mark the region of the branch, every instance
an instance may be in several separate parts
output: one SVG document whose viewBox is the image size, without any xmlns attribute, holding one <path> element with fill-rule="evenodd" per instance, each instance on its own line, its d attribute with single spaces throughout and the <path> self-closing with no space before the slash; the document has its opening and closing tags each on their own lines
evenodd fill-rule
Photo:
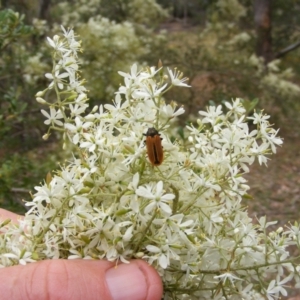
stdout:
<svg viewBox="0 0 300 300">
<path fill-rule="evenodd" d="M 29 194 L 30 190 L 22 188 L 11 188 L 11 192 L 20 193 L 25 193 Z"/>
<path fill-rule="evenodd" d="M 285 48 L 274 55 L 274 59 L 280 58 L 281 57 L 287 54 L 287 53 L 292 51 L 300 46 L 300 41 L 297 42 Z"/>
</svg>

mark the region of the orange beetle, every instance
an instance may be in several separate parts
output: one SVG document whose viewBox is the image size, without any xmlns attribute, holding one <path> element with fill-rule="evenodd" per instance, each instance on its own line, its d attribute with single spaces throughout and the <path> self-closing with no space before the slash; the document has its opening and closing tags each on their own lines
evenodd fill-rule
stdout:
<svg viewBox="0 0 300 300">
<path fill-rule="evenodd" d="M 153 166 L 160 166 L 163 161 L 164 156 L 163 149 L 161 142 L 162 138 L 160 136 L 159 132 L 153 127 L 149 128 L 146 134 L 142 134 L 146 136 L 146 141 L 145 141 L 147 149 L 147 152 L 149 160 Z"/>
</svg>

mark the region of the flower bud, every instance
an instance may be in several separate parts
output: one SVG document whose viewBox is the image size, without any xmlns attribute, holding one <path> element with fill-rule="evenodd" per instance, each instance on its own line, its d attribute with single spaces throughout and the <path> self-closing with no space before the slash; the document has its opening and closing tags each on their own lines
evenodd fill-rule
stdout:
<svg viewBox="0 0 300 300">
<path fill-rule="evenodd" d="M 98 109 L 98 105 L 97 105 L 93 107 L 92 112 L 93 113 L 97 111 Z"/>
<path fill-rule="evenodd" d="M 137 258 L 141 258 L 146 254 L 144 252 L 139 252 L 135 254 L 135 257 Z"/>
<path fill-rule="evenodd" d="M 36 100 L 38 103 L 43 104 L 47 104 L 47 103 L 43 98 L 39 97 L 37 97 Z"/>
<path fill-rule="evenodd" d="M 43 140 L 48 140 L 48 139 L 50 135 L 51 134 L 46 133 L 48 134 L 44 134 L 42 137 Z"/>
<path fill-rule="evenodd" d="M 36 93 L 35 97 L 40 97 L 44 96 L 46 90 L 42 91 L 40 91 Z"/>
</svg>

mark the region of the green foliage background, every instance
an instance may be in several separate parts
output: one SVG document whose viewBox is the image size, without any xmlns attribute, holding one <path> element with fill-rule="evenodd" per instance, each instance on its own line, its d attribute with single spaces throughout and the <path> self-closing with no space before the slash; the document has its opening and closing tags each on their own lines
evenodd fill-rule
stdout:
<svg viewBox="0 0 300 300">
<path fill-rule="evenodd" d="M 34 95 L 46 85 L 45 73 L 51 71 L 50 54 L 45 42 L 46 36 L 51 36 L 60 30 L 60 23 L 67 27 L 73 27 L 82 40 L 84 51 L 82 55 L 83 77 L 87 79 L 91 107 L 96 104 L 109 102 L 121 81 L 117 71 L 128 71 L 131 64 L 136 62 L 141 66 L 156 65 L 160 58 L 165 66 L 178 66 L 190 79 L 191 89 L 170 94 L 170 99 L 184 105 L 187 111 L 185 122 L 195 118 L 194 112 L 202 108 L 212 100 L 216 103 L 235 97 L 242 97 L 249 111 L 262 108 L 274 116 L 277 126 L 290 130 L 289 125 L 299 126 L 298 116 L 299 112 L 300 80 L 299 48 L 293 51 L 279 61 L 275 60 L 266 68 L 263 62 L 254 56 L 256 37 L 254 23 L 253 1 L 245 0 L 184 1 L 146 0 L 125 0 L 110 1 L 106 0 L 57 1 L 52 1 L 45 19 L 39 19 L 39 0 L 24 1 L 3 1 L 0 13 L 0 90 L 0 206 L 19 212 L 25 211 L 21 199 L 30 199 L 29 191 L 44 178 L 49 171 L 58 167 L 58 162 L 62 163 L 65 158 L 60 156 L 61 150 L 54 135 L 46 142 L 41 139 L 45 130 L 39 104 L 35 100 Z M 295 0 L 280 0 L 273 4 L 272 17 L 273 25 L 272 36 L 274 53 L 300 40 L 300 22 L 299 18 L 300 6 Z"/>
</svg>

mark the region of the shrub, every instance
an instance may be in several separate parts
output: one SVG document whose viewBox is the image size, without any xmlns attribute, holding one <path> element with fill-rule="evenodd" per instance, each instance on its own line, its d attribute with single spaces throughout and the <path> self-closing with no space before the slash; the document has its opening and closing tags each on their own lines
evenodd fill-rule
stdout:
<svg viewBox="0 0 300 300">
<path fill-rule="evenodd" d="M 197 123 L 187 126 L 185 131 L 190 137 L 183 143 L 169 139 L 174 120 L 185 111 L 174 103 L 166 104 L 163 95 L 175 86 L 188 87 L 186 78 L 177 70 L 150 67 L 140 70 L 133 64 L 130 73 L 118 72 L 124 79 L 124 83 L 116 93 L 114 103 L 94 108 L 87 113 L 87 92 L 78 74 L 78 52 L 81 44 L 75 40 L 73 30 L 64 31 L 63 37 L 55 36 L 48 40 L 53 52 L 53 71 L 45 76 L 51 81 L 47 88 L 37 94 L 37 101 L 48 108 L 42 111 L 49 129 L 44 139 L 54 130 L 62 132 L 66 148 L 69 142 L 75 150 L 73 159 L 59 170 L 48 176 L 43 184 L 37 186 L 32 201 L 25 203 L 30 209 L 18 226 L 11 226 L 8 219 L 2 223 L 0 262 L 2 267 L 26 263 L 47 258 L 90 259 L 104 259 L 128 263 L 128 259 L 143 258 L 157 269 L 163 280 L 166 299 L 251 299 L 267 296 L 270 300 L 286 294 L 285 284 L 294 279 L 299 287 L 300 279 L 296 258 L 290 256 L 287 246 L 294 245 L 299 248 L 299 224 L 290 225 L 286 231 L 281 228 L 268 233 L 268 228 L 277 222 L 267 222 L 266 217 L 261 217 L 255 225 L 242 204 L 249 188 L 242 174 L 249 172 L 249 166 L 257 159 L 260 164 L 266 164 L 268 155 L 275 152 L 282 141 L 268 122 L 269 116 L 259 112 L 248 118 L 240 99 L 225 103 L 226 111 L 221 105 L 208 107 L 206 111 L 201 111 Z M 149 143 L 159 148 L 162 141 L 164 158 L 153 148 L 152 156 L 159 155 L 159 164 L 145 154 Z M 252 121 L 255 129 L 249 130 L 248 120 Z M 143 143 L 147 132 L 147 148 Z M 48 97 L 49 92 L 55 96 Z"/>
</svg>

